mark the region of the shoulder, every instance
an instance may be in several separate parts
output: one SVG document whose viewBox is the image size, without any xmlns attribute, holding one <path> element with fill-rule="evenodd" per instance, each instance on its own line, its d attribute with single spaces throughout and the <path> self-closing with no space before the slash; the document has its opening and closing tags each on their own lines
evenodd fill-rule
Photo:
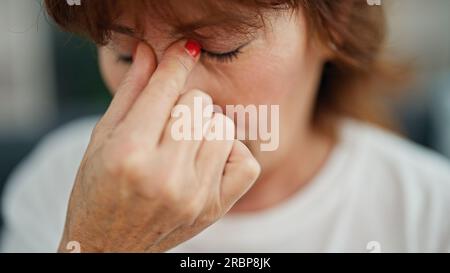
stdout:
<svg viewBox="0 0 450 273">
<path fill-rule="evenodd" d="M 47 181 L 58 180 L 62 182 L 67 179 L 73 179 L 72 175 L 76 172 L 78 166 L 88 145 L 92 131 L 98 119 L 97 117 L 90 117 L 77 120 L 64 125 L 45 136 L 25 160 L 19 164 L 11 175 L 7 185 L 6 199 L 8 199 L 9 191 L 19 187 L 27 181 L 38 177 L 43 179 L 39 181 L 41 185 Z M 37 187 L 40 185 L 29 185 Z"/>
<path fill-rule="evenodd" d="M 352 157 L 351 167 L 352 187 L 356 188 L 352 197 L 359 200 L 364 200 L 361 206 L 362 214 L 370 214 L 370 218 L 381 223 L 387 223 L 389 229 L 397 230 L 396 240 L 406 243 L 410 251 L 450 251 L 450 223 L 448 217 L 450 213 L 450 164 L 448 159 L 436 153 L 380 128 L 357 121 L 346 121 L 343 126 L 343 137 L 351 150 Z"/>
<path fill-rule="evenodd" d="M 53 152 L 57 153 L 63 151 L 80 148 L 86 148 L 88 144 L 93 130 L 95 126 L 99 119 L 99 117 L 94 116 L 92 117 L 87 117 L 76 120 L 68 123 L 51 132 L 43 138 L 33 153 L 39 153 L 43 151 L 49 152 Z"/>
<path fill-rule="evenodd" d="M 59 178 L 64 178 L 64 176 L 71 176 L 78 166 L 88 145 L 92 132 L 98 120 L 98 117 L 87 117 L 73 121 L 62 126 L 46 135 L 42 139 L 26 159 L 15 169 L 10 178 L 10 183 L 7 185 L 13 187 L 25 182 L 21 182 L 25 177 L 39 175 L 48 176 L 46 180 L 52 180 L 52 177 Z"/>
<path fill-rule="evenodd" d="M 371 172 L 382 171 L 394 173 L 401 177 L 407 178 L 412 181 L 426 185 L 430 187 L 437 186 L 436 182 L 442 182 L 441 186 L 450 187 L 450 161 L 443 156 L 437 153 L 383 129 L 366 123 L 352 120 L 346 120 L 343 126 L 343 132 L 344 138 L 348 139 L 358 146 L 362 154 L 360 154 L 361 158 L 368 168 L 372 170 Z"/>
<path fill-rule="evenodd" d="M 44 137 L 28 157 L 14 170 L 7 183 L 2 200 L 3 214 L 5 222 L 3 249 L 14 251 L 39 251 L 46 250 L 51 251 L 56 249 L 59 234 L 62 230 L 68 201 L 73 184 L 78 168 L 89 142 L 92 131 L 99 117 L 89 117 L 70 122 Z M 35 235 L 33 240 L 28 240 L 30 235 Z"/>
</svg>

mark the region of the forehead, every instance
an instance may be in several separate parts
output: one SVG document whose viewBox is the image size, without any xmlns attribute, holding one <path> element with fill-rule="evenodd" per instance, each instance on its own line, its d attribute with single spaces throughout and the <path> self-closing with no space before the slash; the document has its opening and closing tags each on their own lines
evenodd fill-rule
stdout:
<svg viewBox="0 0 450 273">
<path fill-rule="evenodd" d="M 264 23 L 264 17 L 259 6 L 250 7 L 231 0 L 223 1 L 195 0 L 168 0 L 166 1 L 136 1 L 120 7 L 120 15 L 112 26 L 112 30 L 128 34 L 134 34 L 142 36 L 150 35 L 153 33 L 163 33 L 173 35 L 208 36 L 208 33 L 215 32 L 213 35 L 231 33 L 244 35 L 250 33 L 254 30 L 262 27 Z"/>
</svg>

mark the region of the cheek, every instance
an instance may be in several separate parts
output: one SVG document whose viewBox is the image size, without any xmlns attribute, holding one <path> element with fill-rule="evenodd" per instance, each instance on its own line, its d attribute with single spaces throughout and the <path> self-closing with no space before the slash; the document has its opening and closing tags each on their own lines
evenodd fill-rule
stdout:
<svg viewBox="0 0 450 273">
<path fill-rule="evenodd" d="M 292 63 L 293 55 L 290 59 L 286 59 L 279 56 L 271 56 L 264 54 L 253 63 L 242 67 L 242 71 L 238 74 L 235 77 L 239 90 L 243 91 L 240 95 L 243 100 L 248 103 L 259 104 L 280 104 L 293 92 L 297 89 L 299 67 L 296 63 Z"/>
<path fill-rule="evenodd" d="M 279 63 L 272 62 L 271 59 L 266 58 L 265 60 L 259 59 L 258 63 L 243 66 L 230 77 L 230 87 L 231 92 L 227 92 L 233 99 L 235 103 L 263 105 L 268 104 L 279 104 L 293 88 L 291 82 L 293 78 L 287 77 L 286 72 L 288 68 Z"/>
<path fill-rule="evenodd" d="M 105 83 L 111 93 L 114 94 L 119 86 L 130 66 L 124 64 L 118 63 L 116 57 L 115 53 L 113 53 L 109 48 L 103 47 L 104 48 L 99 48 L 98 52 L 99 60 L 99 65 L 102 76 Z"/>
</svg>

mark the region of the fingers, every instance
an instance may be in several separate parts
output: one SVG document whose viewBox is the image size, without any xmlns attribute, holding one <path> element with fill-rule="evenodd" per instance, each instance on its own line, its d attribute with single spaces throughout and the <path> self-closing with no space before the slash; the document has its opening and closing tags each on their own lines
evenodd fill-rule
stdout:
<svg viewBox="0 0 450 273">
<path fill-rule="evenodd" d="M 220 196 L 223 207 L 229 209 L 249 190 L 259 176 L 261 169 L 259 164 L 245 145 L 241 141 L 235 140 L 233 144 L 232 150 L 225 167 L 223 177 L 221 184 L 221 191 Z"/>
<path fill-rule="evenodd" d="M 210 129 L 208 124 L 213 116 L 213 106 L 212 98 L 207 94 L 199 90 L 192 90 L 182 95 L 177 104 L 172 111 L 171 118 L 165 130 L 161 145 L 169 148 L 184 160 L 194 161 L 198 150 L 203 140 L 205 132 L 204 128 Z"/>
<path fill-rule="evenodd" d="M 234 124 L 232 120 L 224 115 L 216 113 L 211 120 L 210 126 L 200 149 L 198 152 L 196 165 L 199 177 L 204 177 L 213 178 L 210 180 L 220 181 L 222 177 L 225 166 L 233 146 L 235 130 Z"/>
<path fill-rule="evenodd" d="M 114 128 L 126 115 L 140 93 L 148 83 L 149 80 L 156 68 L 156 59 L 155 55 L 150 47 L 144 43 L 139 43 L 134 56 L 133 57 L 134 61 L 117 91 L 107 111 L 98 125 L 108 128 Z"/>
<path fill-rule="evenodd" d="M 124 121 L 125 131 L 129 132 L 133 132 L 144 137 L 150 142 L 154 144 L 158 143 L 162 135 L 170 116 L 171 110 L 179 98 L 190 73 L 198 60 L 201 48 L 198 43 L 190 41 L 181 41 L 172 45 L 165 53 L 160 63 L 154 73 L 148 84 L 141 93 L 130 111 Z"/>
</svg>

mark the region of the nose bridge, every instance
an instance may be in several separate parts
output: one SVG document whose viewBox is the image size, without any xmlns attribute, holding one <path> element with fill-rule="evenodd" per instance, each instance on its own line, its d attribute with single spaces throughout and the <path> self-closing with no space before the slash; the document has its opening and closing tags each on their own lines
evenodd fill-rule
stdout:
<svg viewBox="0 0 450 273">
<path fill-rule="evenodd" d="M 156 64 L 159 65 L 165 53 L 171 45 L 177 42 L 178 40 L 169 39 L 169 37 L 163 37 L 161 33 L 152 33 L 151 35 L 146 33 L 146 37 L 145 41 L 147 45 L 151 47 L 156 61 Z"/>
<path fill-rule="evenodd" d="M 153 46 L 153 49 L 155 56 L 157 66 L 159 66 L 160 62 L 161 62 L 163 57 L 166 50 L 167 49 L 155 49 Z"/>
<path fill-rule="evenodd" d="M 200 55 L 200 60 L 196 64 L 194 68 L 190 73 L 186 82 L 185 87 L 186 91 L 194 89 L 199 89 L 209 94 L 214 93 L 211 89 L 214 88 L 212 75 L 208 72 L 208 68 L 203 64 Z M 161 42 L 160 38 L 158 43 L 153 43 L 150 45 L 152 49 L 155 56 L 156 64 L 158 67 L 163 57 L 166 51 L 171 45 L 179 40 L 167 42 Z"/>
<path fill-rule="evenodd" d="M 163 57 L 168 48 L 169 48 L 170 44 L 169 45 L 165 46 L 167 45 L 161 46 L 161 45 L 154 47 L 153 48 L 155 55 L 157 63 L 158 66 L 162 60 Z"/>
</svg>

